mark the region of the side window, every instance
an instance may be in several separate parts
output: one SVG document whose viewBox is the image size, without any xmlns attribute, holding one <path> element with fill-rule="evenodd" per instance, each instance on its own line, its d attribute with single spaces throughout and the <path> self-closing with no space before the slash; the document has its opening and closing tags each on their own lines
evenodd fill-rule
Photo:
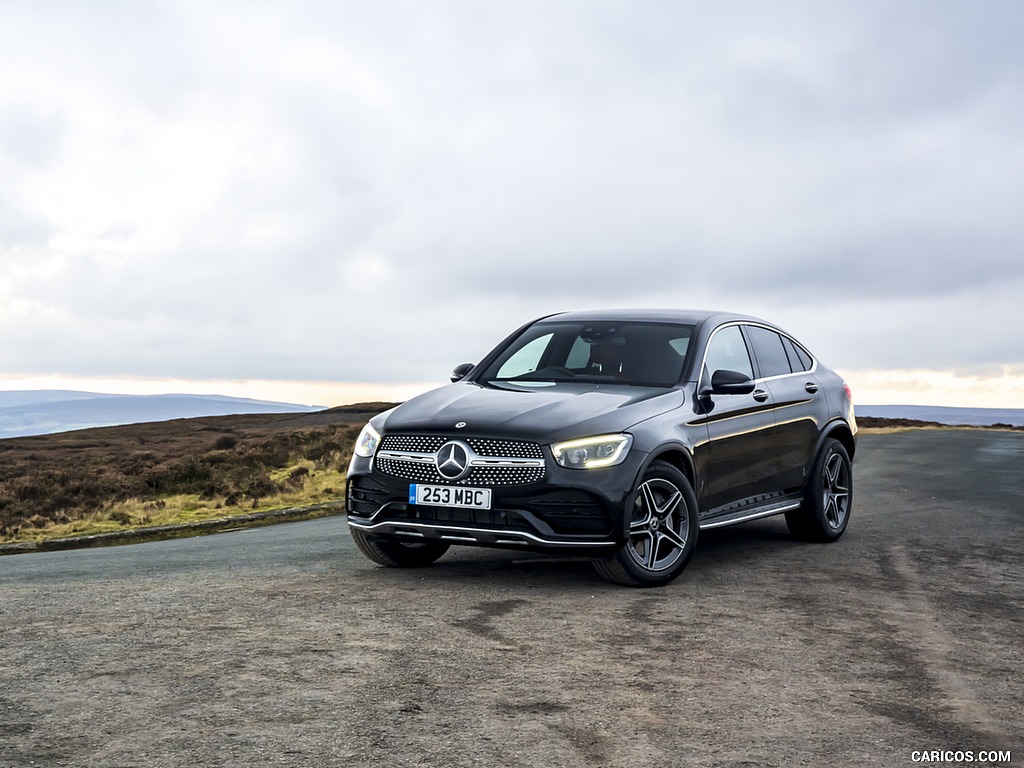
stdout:
<svg viewBox="0 0 1024 768">
<path fill-rule="evenodd" d="M 761 378 L 791 374 L 790 362 L 783 344 L 782 337 L 776 332 L 758 326 L 747 326 L 746 331 L 757 359 Z"/>
<path fill-rule="evenodd" d="M 792 370 L 795 372 L 809 371 L 813 365 L 813 361 L 809 354 L 787 337 L 783 337 L 783 344 L 787 352 Z"/>
<path fill-rule="evenodd" d="M 536 371 L 547 348 L 553 337 L 554 333 L 548 333 L 529 342 L 519 349 L 506 361 L 502 364 L 495 378 L 502 379 L 511 379 Z"/>
<path fill-rule="evenodd" d="M 738 326 L 729 326 L 718 331 L 713 337 L 709 343 L 705 360 L 706 372 L 710 378 L 717 370 L 729 370 L 739 372 L 753 378 L 753 369 L 743 336 Z"/>
</svg>

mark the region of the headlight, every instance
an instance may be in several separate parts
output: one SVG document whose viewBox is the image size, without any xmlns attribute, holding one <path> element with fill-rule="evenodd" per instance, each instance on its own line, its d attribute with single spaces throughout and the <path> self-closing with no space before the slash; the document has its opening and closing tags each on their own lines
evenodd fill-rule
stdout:
<svg viewBox="0 0 1024 768">
<path fill-rule="evenodd" d="M 551 448 L 556 462 L 562 467 L 574 469 L 594 469 L 616 465 L 623 461 L 632 442 L 632 436 L 627 434 L 603 435 L 579 439 L 553 444 Z"/>
<path fill-rule="evenodd" d="M 363 428 L 356 442 L 354 449 L 354 453 L 358 456 L 368 458 L 373 456 L 380 442 L 381 436 L 371 424 L 367 423 Z"/>
</svg>

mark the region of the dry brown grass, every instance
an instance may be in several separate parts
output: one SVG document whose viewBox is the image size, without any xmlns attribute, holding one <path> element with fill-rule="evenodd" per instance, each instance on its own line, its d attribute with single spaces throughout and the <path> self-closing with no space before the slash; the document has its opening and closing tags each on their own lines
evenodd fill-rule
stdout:
<svg viewBox="0 0 1024 768">
<path fill-rule="evenodd" d="M 52 435 L 0 440 L 0 542 L 22 541 L 47 536 L 100 532 L 134 526 L 203 519 L 238 512 L 325 501 L 342 496 L 351 447 L 363 421 L 391 404 L 372 403 L 309 414 L 272 414 L 199 418 L 86 430 Z"/>
<path fill-rule="evenodd" d="M 864 434 L 895 434 L 912 430 L 941 430 L 964 429 L 980 429 L 1002 431 L 1024 431 L 1024 427 L 1005 424 L 996 424 L 988 426 L 960 425 L 950 425 L 937 422 L 898 418 L 858 417 L 857 420 L 859 431 Z"/>
</svg>

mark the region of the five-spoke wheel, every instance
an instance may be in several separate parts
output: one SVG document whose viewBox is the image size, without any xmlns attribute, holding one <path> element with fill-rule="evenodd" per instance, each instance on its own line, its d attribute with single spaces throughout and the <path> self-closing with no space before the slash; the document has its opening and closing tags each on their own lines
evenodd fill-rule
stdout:
<svg viewBox="0 0 1024 768">
<path fill-rule="evenodd" d="M 595 561 L 595 568 L 606 579 L 612 582 L 634 586 L 658 586 L 669 583 L 682 572 L 693 553 L 698 533 L 696 498 L 688 479 L 674 466 L 659 461 L 652 464 L 631 496 L 627 514 L 629 521 L 627 540 L 618 552 L 608 558 Z"/>
<path fill-rule="evenodd" d="M 787 524 L 792 534 L 797 538 L 815 541 L 829 542 L 837 540 L 845 532 L 850 516 L 853 498 L 852 466 L 847 451 L 839 440 L 827 439 L 815 461 L 805 492 L 804 502 L 800 508 L 786 513 Z"/>
</svg>

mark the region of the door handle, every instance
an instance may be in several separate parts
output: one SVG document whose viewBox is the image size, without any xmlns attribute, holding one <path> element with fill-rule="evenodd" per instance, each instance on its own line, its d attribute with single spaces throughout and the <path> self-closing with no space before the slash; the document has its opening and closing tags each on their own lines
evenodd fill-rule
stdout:
<svg viewBox="0 0 1024 768">
<path fill-rule="evenodd" d="M 758 389 L 753 392 L 753 397 L 755 401 L 763 403 L 768 400 L 769 395 L 766 391 Z"/>
<path fill-rule="evenodd" d="M 805 389 L 808 393 L 813 394 L 817 393 L 819 388 L 817 383 L 813 382 L 807 382 L 805 385 Z"/>
</svg>

